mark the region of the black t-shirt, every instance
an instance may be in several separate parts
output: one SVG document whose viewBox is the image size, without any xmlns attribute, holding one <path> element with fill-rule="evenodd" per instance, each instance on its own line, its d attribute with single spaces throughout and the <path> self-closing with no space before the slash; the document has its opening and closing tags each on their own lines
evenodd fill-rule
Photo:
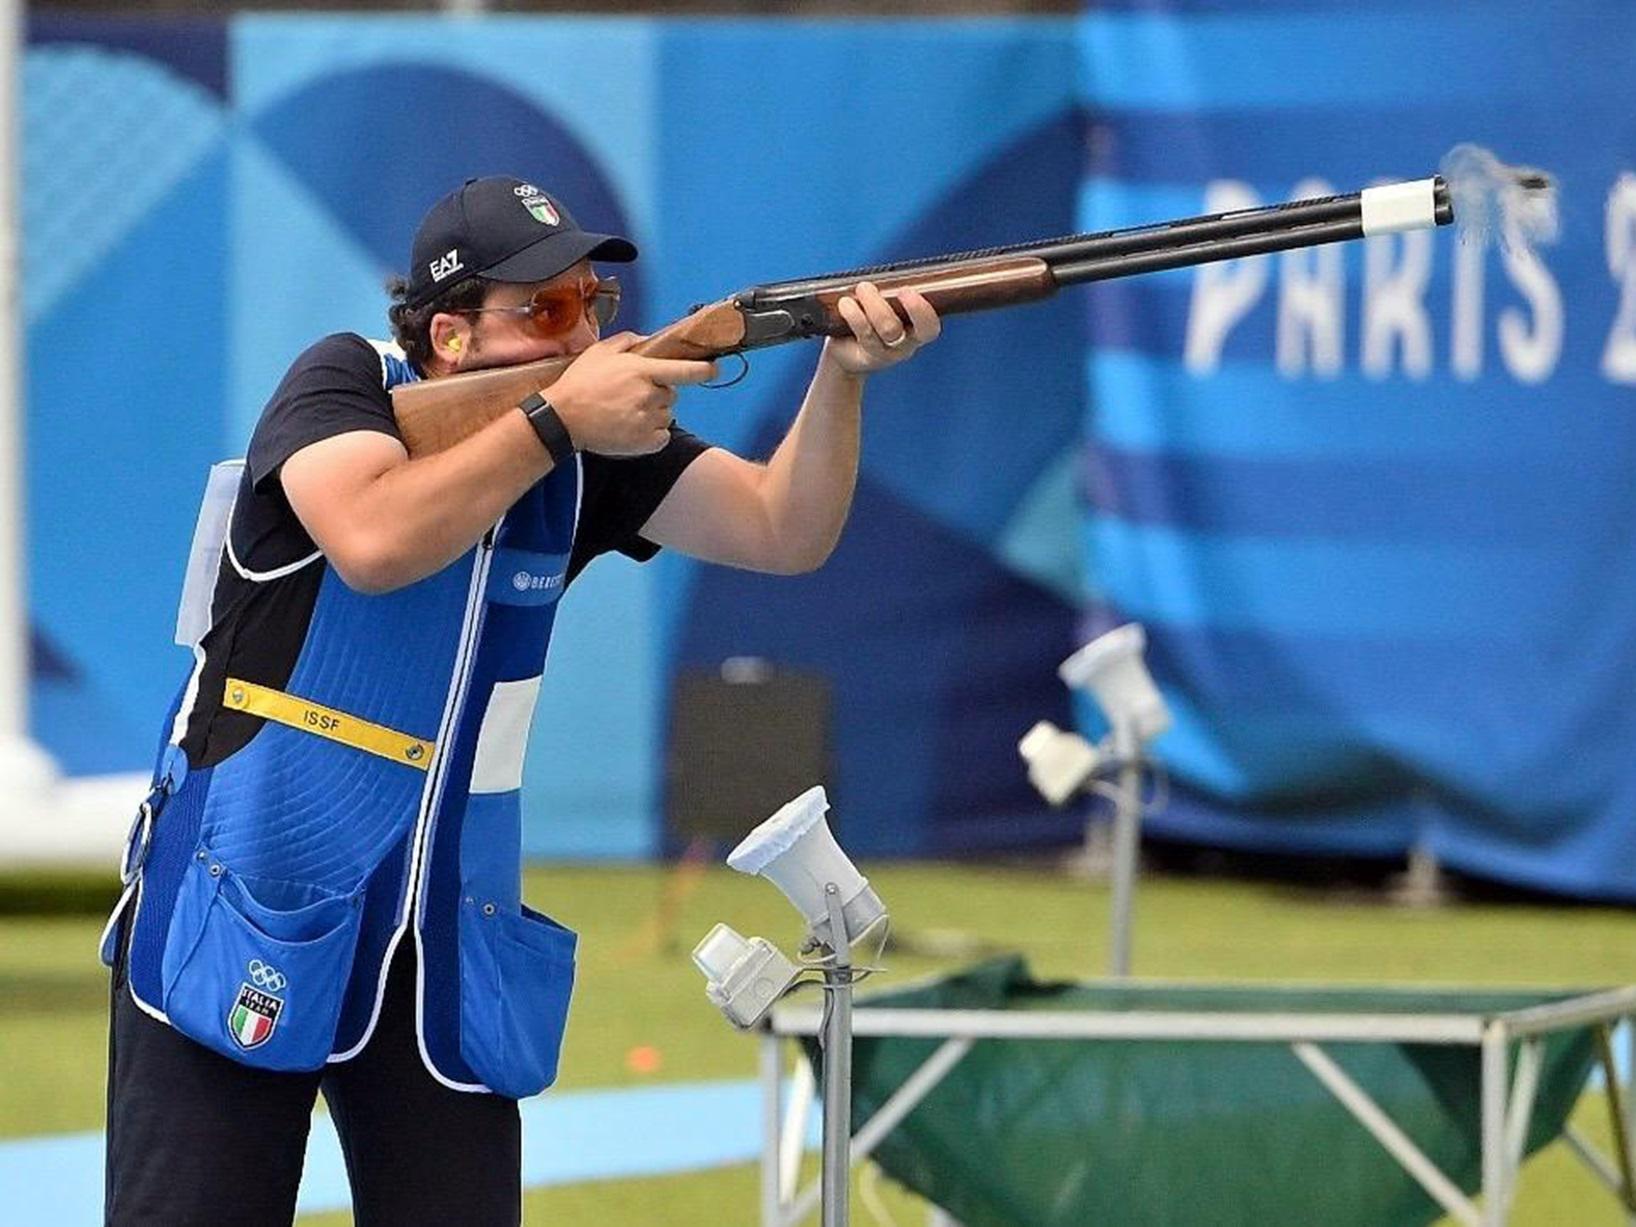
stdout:
<svg viewBox="0 0 1636 1227">
<path fill-rule="evenodd" d="M 246 473 L 232 530 L 240 564 L 253 571 L 271 571 L 310 555 L 316 548 L 286 499 L 277 476 L 284 461 L 311 443 L 349 431 L 374 430 L 400 439 L 386 386 L 392 365 L 404 366 L 403 360 L 355 334 L 334 334 L 316 343 L 296 359 L 268 403 L 253 434 L 246 456 Z M 680 427 L 672 427 L 672 441 L 657 453 L 626 459 L 582 453 L 583 485 L 578 525 L 566 580 L 570 583 L 591 559 L 615 550 L 641 562 L 653 557 L 659 547 L 640 536 L 640 530 L 686 468 L 708 445 Z"/>
<path fill-rule="evenodd" d="M 256 735 L 261 719 L 223 706 L 223 688 L 229 676 L 283 690 L 298 660 L 325 572 L 315 546 L 285 497 L 278 475 L 284 462 L 303 447 L 346 431 L 373 430 L 399 438 L 386 383 L 407 373 L 398 351 L 346 333 L 319 341 L 295 361 L 269 402 L 252 436 L 229 530 L 230 555 L 223 558 L 213 595 L 211 627 L 203 639 L 182 745 L 193 767 L 209 766 L 226 758 Z M 616 550 L 640 561 L 653 557 L 658 547 L 640 536 L 640 530 L 686 468 L 708 445 L 686 431 L 673 427 L 671 441 L 657 453 L 622 460 L 583 453 L 580 511 L 565 583 L 570 582 L 596 555 Z"/>
</svg>

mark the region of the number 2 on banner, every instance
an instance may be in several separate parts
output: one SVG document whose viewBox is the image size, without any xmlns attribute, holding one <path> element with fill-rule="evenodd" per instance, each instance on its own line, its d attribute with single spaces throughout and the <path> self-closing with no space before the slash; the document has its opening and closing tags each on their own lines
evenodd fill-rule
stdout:
<svg viewBox="0 0 1636 1227">
<path fill-rule="evenodd" d="M 1622 174 L 1610 192 L 1607 205 L 1605 235 L 1606 252 L 1610 274 L 1621 286 L 1619 310 L 1609 335 L 1602 359 L 1602 371 L 1608 379 L 1622 383 L 1636 383 L 1636 174 L 1627 172 Z"/>
</svg>

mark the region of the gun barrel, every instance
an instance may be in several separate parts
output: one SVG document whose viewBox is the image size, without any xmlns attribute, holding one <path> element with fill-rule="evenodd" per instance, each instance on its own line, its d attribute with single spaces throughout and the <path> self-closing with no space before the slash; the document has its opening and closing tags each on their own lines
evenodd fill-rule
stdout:
<svg viewBox="0 0 1636 1227">
<path fill-rule="evenodd" d="M 1059 286 L 1142 274 L 1243 257 L 1449 224 L 1453 219 L 1453 208 L 1445 182 L 1440 178 L 1388 185 L 1318 202 L 1301 202 L 1182 223 L 1168 231 L 1165 242 L 1130 245 L 1087 245 L 1085 251 L 1073 253 L 1052 263 L 1052 272 Z M 1323 206 L 1307 210 L 1294 207 L 1305 203 Z"/>
<path fill-rule="evenodd" d="M 1088 233 L 892 263 L 872 265 L 820 276 L 760 285 L 740 293 L 735 300 L 749 310 L 766 309 L 883 276 L 913 272 L 931 274 L 956 265 L 1021 256 L 1037 258 L 1049 266 L 1058 285 L 1130 275 L 1298 247 L 1447 224 L 1454 219 L 1448 187 L 1440 176 L 1349 193 L 1103 232 Z"/>
<path fill-rule="evenodd" d="M 1058 286 L 1113 279 L 1292 249 L 1350 240 L 1363 236 L 1354 220 L 1335 220 L 1282 230 L 1203 240 L 1189 244 L 1166 246 L 1124 253 L 1100 254 L 1063 260 L 1053 265 L 1051 271 Z"/>
</svg>

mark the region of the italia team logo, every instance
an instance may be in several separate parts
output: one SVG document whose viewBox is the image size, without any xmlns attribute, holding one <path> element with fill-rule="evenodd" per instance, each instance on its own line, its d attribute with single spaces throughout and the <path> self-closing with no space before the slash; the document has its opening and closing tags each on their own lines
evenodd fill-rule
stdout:
<svg viewBox="0 0 1636 1227">
<path fill-rule="evenodd" d="M 549 199 L 542 195 L 538 197 L 526 199 L 523 202 L 530 213 L 536 220 L 547 226 L 557 226 L 561 220 L 560 215 Z"/>
<path fill-rule="evenodd" d="M 550 200 L 541 190 L 531 183 L 522 183 L 514 187 L 513 191 L 534 218 L 541 223 L 548 226 L 557 226 L 561 220 L 560 214 Z"/>
<path fill-rule="evenodd" d="M 284 1001 L 272 994 L 282 991 L 286 983 L 285 977 L 274 968 L 257 959 L 251 961 L 247 969 L 251 977 L 269 991 L 264 991 L 248 982 L 242 982 L 235 1003 L 228 1017 L 228 1030 L 237 1044 L 246 1050 L 255 1048 L 270 1039 L 284 1005 Z"/>
</svg>

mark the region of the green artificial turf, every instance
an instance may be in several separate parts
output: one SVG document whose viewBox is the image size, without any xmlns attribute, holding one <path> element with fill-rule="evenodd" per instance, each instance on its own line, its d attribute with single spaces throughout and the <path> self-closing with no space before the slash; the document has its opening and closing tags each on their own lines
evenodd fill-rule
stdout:
<svg viewBox="0 0 1636 1227">
<path fill-rule="evenodd" d="M 1138 895 L 1134 967 L 1138 975 L 1181 979 L 1592 987 L 1636 983 L 1636 913 L 1618 909 L 1513 905 L 1410 910 L 1362 899 L 1250 883 L 1172 879 L 1143 881 Z M 793 910 L 770 884 L 715 868 L 696 876 L 646 867 L 544 867 L 529 872 L 527 898 L 582 934 L 579 980 L 562 1063 L 563 1089 L 754 1076 L 755 1042 L 731 1029 L 706 1001 L 688 952 L 717 920 L 794 950 L 802 926 Z M 98 1128 L 102 1117 L 106 980 L 93 952 L 101 922 L 85 916 L 0 917 L 0 1137 Z M 882 987 L 962 965 L 994 950 L 1022 950 L 1042 977 L 1089 977 L 1105 969 L 1107 889 L 1047 869 L 893 864 L 865 868 L 892 911 L 902 941 L 888 955 Z M 560 1227 L 618 1222 L 686 1225 L 753 1222 L 756 1202 L 754 1169 L 745 1165 L 706 1173 L 535 1190 L 528 1195 L 528 1221 Z M 1513 1223 L 1518 1227 L 1594 1227 L 1621 1222 L 1606 1195 L 1558 1144 L 1527 1165 Z M 900 1227 L 924 1222 L 925 1211 L 883 1181 L 880 1195 Z M 1605 1132 L 1605 1112 L 1588 1100 L 1581 1113 L 1592 1133 Z M 658 1067 L 644 1072 L 629 1063 L 633 1049 L 655 1049 Z M 303 1225 L 346 1223 L 347 1215 L 304 1218 Z M 860 1198 L 853 1221 L 872 1222 Z"/>
</svg>

